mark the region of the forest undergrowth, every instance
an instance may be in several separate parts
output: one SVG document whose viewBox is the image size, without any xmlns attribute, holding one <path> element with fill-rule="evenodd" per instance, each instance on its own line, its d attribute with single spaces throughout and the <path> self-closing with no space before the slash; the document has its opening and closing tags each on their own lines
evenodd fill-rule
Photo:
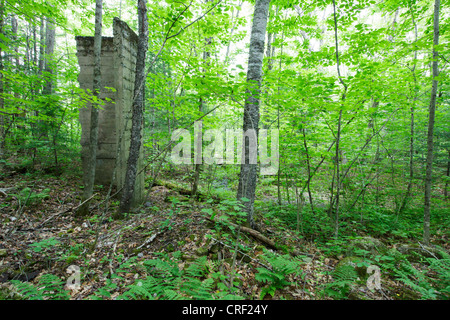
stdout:
<svg viewBox="0 0 450 320">
<path fill-rule="evenodd" d="M 231 195 L 233 190 L 216 189 L 208 195 L 195 199 L 183 194 L 183 189 L 170 189 L 176 182 L 157 183 L 151 188 L 145 203 L 123 220 L 113 220 L 111 216 L 118 204 L 117 198 L 105 202 L 108 187 L 97 186 L 89 218 L 76 220 L 73 213 L 80 203 L 81 191 L 79 178 L 75 172 L 45 175 L 42 171 L 22 174 L 9 170 L 3 174 L 0 210 L 1 221 L 0 232 L 0 299 L 89 299 L 265 299 L 288 300 L 342 299 L 365 300 L 446 299 L 450 297 L 449 221 L 445 206 L 435 209 L 433 216 L 433 246 L 425 247 L 420 243 L 421 213 L 419 208 L 410 209 L 397 218 L 389 209 L 369 206 L 342 213 L 339 238 L 333 236 L 332 222 L 326 212 L 326 206 L 316 205 L 314 213 L 305 204 L 300 212 L 296 202 L 279 205 L 264 194 L 264 182 L 256 203 L 257 230 L 245 228 L 243 212 Z"/>
</svg>

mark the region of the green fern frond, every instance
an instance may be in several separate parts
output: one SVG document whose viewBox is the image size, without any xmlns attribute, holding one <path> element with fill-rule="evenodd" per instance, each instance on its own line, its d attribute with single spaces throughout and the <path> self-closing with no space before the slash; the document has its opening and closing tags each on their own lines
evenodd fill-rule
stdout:
<svg viewBox="0 0 450 320">
<path fill-rule="evenodd" d="M 198 258 L 192 263 L 191 263 L 185 271 L 186 275 L 190 276 L 191 277 L 201 277 L 205 275 L 208 269 L 207 262 L 207 258 L 208 257 L 205 256 Z"/>
<path fill-rule="evenodd" d="M 10 282 L 14 285 L 18 292 L 24 299 L 29 300 L 43 300 L 44 298 L 41 292 L 33 285 L 27 282 L 22 282 L 18 280 L 11 280 Z"/>
<path fill-rule="evenodd" d="M 68 300 L 70 296 L 68 291 L 64 289 L 65 282 L 56 276 L 51 274 L 43 274 L 38 280 L 37 286 L 27 282 L 23 282 L 16 280 L 11 280 L 11 283 L 16 287 L 18 291 L 25 299 L 30 300 Z"/>
<path fill-rule="evenodd" d="M 403 263 L 400 269 L 396 271 L 399 280 L 420 294 L 422 299 L 448 299 L 450 296 L 450 259 L 440 259 L 428 258 L 427 261 L 430 264 L 428 269 L 423 272 L 416 269 L 409 263 Z"/>
<path fill-rule="evenodd" d="M 321 295 L 325 295 L 339 299 L 346 299 L 350 291 L 351 287 L 355 282 L 358 278 L 358 275 L 355 269 L 351 266 L 343 266 L 334 270 L 331 274 L 333 281 L 324 285 L 320 293 Z"/>
<path fill-rule="evenodd" d="M 342 266 L 335 270 L 332 274 L 333 280 L 334 278 L 334 283 L 352 283 L 357 280 L 358 276 L 358 275 L 355 269 L 351 266 Z"/>
</svg>

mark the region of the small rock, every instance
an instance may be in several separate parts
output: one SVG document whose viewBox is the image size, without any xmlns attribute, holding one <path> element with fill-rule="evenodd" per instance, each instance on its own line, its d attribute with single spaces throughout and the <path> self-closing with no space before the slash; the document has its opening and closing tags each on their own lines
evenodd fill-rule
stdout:
<svg viewBox="0 0 450 320">
<path fill-rule="evenodd" d="M 209 251 L 208 248 L 203 247 L 199 247 L 201 248 L 196 249 L 196 255 L 201 256 L 207 255 Z"/>
<path fill-rule="evenodd" d="M 356 256 L 361 255 L 358 253 L 358 249 L 361 250 L 366 251 L 369 255 L 374 256 L 378 255 L 385 252 L 387 248 L 380 240 L 370 237 L 365 237 L 357 239 L 351 241 L 348 247 L 346 254 L 347 257 L 352 256 Z"/>
<path fill-rule="evenodd" d="M 367 275 L 367 267 L 363 265 L 364 260 L 360 257 L 355 256 L 351 256 L 343 259 L 336 265 L 335 270 L 337 270 L 341 268 L 349 266 L 353 268 L 361 278 L 365 278 Z"/>
</svg>

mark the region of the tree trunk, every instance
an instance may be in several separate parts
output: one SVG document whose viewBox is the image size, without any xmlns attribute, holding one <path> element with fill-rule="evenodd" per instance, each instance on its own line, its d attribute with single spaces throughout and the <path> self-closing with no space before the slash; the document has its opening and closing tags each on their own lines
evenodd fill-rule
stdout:
<svg viewBox="0 0 450 320">
<path fill-rule="evenodd" d="M 197 194 L 198 186 L 200 178 L 200 174 L 203 169 L 202 166 L 202 147 L 203 146 L 200 145 L 193 147 L 198 149 L 195 155 L 196 160 L 194 175 L 194 179 L 192 189 L 192 197 L 195 197 Z M 203 62 L 205 65 L 209 65 L 210 53 L 206 48 L 203 53 Z M 199 102 L 199 110 L 202 115 L 207 111 L 205 107 L 206 105 L 203 100 L 203 97 L 200 97 Z M 197 133 L 200 136 L 197 139 L 198 143 L 201 144 L 201 137 L 203 124 L 203 120 L 200 120 L 200 127 Z M 211 38 L 205 38 L 205 46 L 207 47 L 211 45 Z M 206 69 L 204 67 L 202 72 L 206 73 Z M 205 77 L 203 74 L 203 78 Z"/>
<path fill-rule="evenodd" d="M 5 152 L 3 146 L 4 146 L 5 132 L 5 115 L 4 115 L 0 113 L 0 170 L 3 163 L 1 160 L 3 160 L 5 156 Z M 2 46 L 0 46 L 0 110 L 3 110 L 4 106 L 4 100 L 3 96 L 4 92 L 3 79 L 3 69 Z M 3 17 L 4 1 L 0 1 L 0 34 L 3 34 L 3 26 L 4 22 Z M 2 42 L 0 38 L 0 45 L 1 43 Z"/>
<path fill-rule="evenodd" d="M 433 75 L 431 97 L 429 107 L 429 120 L 428 125 L 427 148 L 426 168 L 425 187 L 424 212 L 423 240 L 424 244 L 429 245 L 430 241 L 430 205 L 431 195 L 432 173 L 433 151 L 433 134 L 435 118 L 436 101 L 438 82 L 437 78 L 439 73 L 438 68 L 438 52 L 435 50 L 439 43 L 439 14 L 440 0 L 435 0 L 434 13 L 434 26 L 433 49 L 433 60 L 432 67 Z"/>
<path fill-rule="evenodd" d="M 44 67 L 44 63 L 45 59 L 44 57 L 45 53 L 44 49 L 45 39 L 45 22 L 44 17 L 41 17 L 40 24 L 39 53 L 39 60 L 38 65 L 39 75 L 41 75 L 43 71 Z"/>
<path fill-rule="evenodd" d="M 448 154 L 447 167 L 446 175 L 447 177 L 444 190 L 444 195 L 445 199 L 448 199 L 448 188 L 450 177 L 450 150 L 448 150 Z"/>
<path fill-rule="evenodd" d="M 145 63 L 146 55 L 148 48 L 148 28 L 146 0 L 138 0 L 138 13 L 139 35 L 136 64 L 136 71 L 134 91 L 134 97 L 132 107 L 132 122 L 130 148 L 122 196 L 118 213 L 115 216 L 120 219 L 124 213 L 129 212 L 133 204 L 133 200 L 135 184 L 137 173 L 137 168 L 141 145 L 141 133 L 143 118 L 144 99 Z"/>
<path fill-rule="evenodd" d="M 416 67 L 416 62 L 413 63 L 412 73 L 414 81 L 413 96 L 413 100 L 410 109 L 410 143 L 409 166 L 409 179 L 406 193 L 401 206 L 399 210 L 398 215 L 400 215 L 406 207 L 407 201 L 411 194 L 414 176 L 414 171 L 413 167 L 414 161 L 414 126 L 415 123 L 414 118 L 415 106 L 417 102 L 418 98 L 417 89 L 417 80 L 415 71 Z M 410 5 L 411 18 L 414 28 L 415 34 L 415 38 L 414 43 L 416 43 L 418 39 L 418 29 L 414 17 L 412 5 Z M 414 52 L 414 61 L 417 61 L 417 49 Z"/>
<path fill-rule="evenodd" d="M 90 115 L 90 127 L 89 150 L 87 165 L 88 165 L 84 174 L 84 187 L 82 199 L 83 205 L 82 204 L 77 212 L 77 216 L 84 216 L 89 214 L 89 201 L 85 201 L 92 197 L 95 178 L 98 138 L 98 107 L 92 103 Z M 102 0 L 96 0 L 95 23 L 94 48 L 94 67 L 93 90 L 93 94 L 97 99 L 98 102 L 101 89 L 101 57 L 102 35 Z"/>
<path fill-rule="evenodd" d="M 241 5 L 242 7 L 243 1 L 240 1 L 238 5 L 238 8 L 236 14 L 235 20 L 233 23 L 233 25 L 230 31 L 228 43 L 226 52 L 224 62 L 227 63 L 229 59 L 229 52 L 232 39 L 232 36 L 236 28 L 238 21 L 240 10 Z M 232 19 L 233 21 L 234 15 L 234 10 L 233 8 Z"/>
<path fill-rule="evenodd" d="M 337 187 L 336 202 L 335 217 L 334 215 L 335 225 L 335 237 L 338 238 L 339 218 L 339 208 L 340 190 L 341 184 L 339 156 L 340 151 L 339 146 L 341 130 L 342 110 L 342 106 L 340 106 L 338 124 L 336 142 L 336 183 Z M 336 7 L 335 0 L 333 0 L 334 20 L 335 41 L 336 57 L 336 61 L 338 77 L 340 82 L 344 88 L 344 92 L 341 99 L 341 102 L 344 103 L 346 97 L 347 87 L 341 76 L 340 69 L 339 53 L 338 42 L 338 36 L 337 34 L 338 30 L 337 26 Z M 332 209 L 333 202 L 331 200 L 330 209 Z M 343 175 L 342 181 L 344 177 Z"/>
<path fill-rule="evenodd" d="M 308 148 L 306 137 L 305 127 L 304 129 L 305 124 L 303 124 L 302 131 L 306 157 L 307 163 L 307 170 L 308 178 L 307 185 L 308 195 L 312 213 L 314 213 L 314 208 L 311 190 L 310 186 L 311 168 L 310 158 Z"/>
<path fill-rule="evenodd" d="M 259 118 L 260 90 L 262 74 L 262 68 L 264 52 L 264 46 L 269 6 L 270 0 L 256 0 L 254 12 L 250 43 L 247 78 L 247 82 L 249 86 L 247 90 L 247 97 L 245 103 L 244 110 L 243 129 L 246 133 L 250 128 L 250 136 L 255 140 L 257 145 Z M 243 149 L 243 162 L 241 166 L 237 196 L 238 200 L 245 198 L 249 200 L 244 202 L 244 209 L 247 214 L 247 222 L 253 229 L 255 225 L 253 216 L 257 174 L 257 166 L 256 161 L 250 164 L 250 159 L 256 160 L 257 156 L 257 147 L 250 151 L 250 141 L 244 138 Z M 249 152 L 252 151 L 252 156 Z"/>
<path fill-rule="evenodd" d="M 53 56 L 55 44 L 55 28 L 53 22 L 48 18 L 46 22 L 45 39 L 45 52 L 43 70 L 48 74 L 48 78 L 44 85 L 42 92 L 43 95 L 51 95 L 53 86 L 52 76 L 54 72 L 53 67 Z"/>
</svg>

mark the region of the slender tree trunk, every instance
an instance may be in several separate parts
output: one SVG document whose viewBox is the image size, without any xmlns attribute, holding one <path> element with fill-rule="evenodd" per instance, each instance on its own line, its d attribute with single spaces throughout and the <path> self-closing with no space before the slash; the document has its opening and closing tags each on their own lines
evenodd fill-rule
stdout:
<svg viewBox="0 0 450 320">
<path fill-rule="evenodd" d="M 415 106 L 418 99 L 417 94 L 417 80 L 415 72 L 416 66 L 416 62 L 415 62 L 411 71 L 413 76 L 414 82 L 414 86 L 412 94 L 413 96 L 413 100 L 410 109 L 410 142 L 409 166 L 409 179 L 406 193 L 398 213 L 398 215 L 402 213 L 405 208 L 409 197 L 410 197 L 413 183 L 414 175 L 413 163 L 414 157 L 414 122 L 414 118 Z M 415 36 L 414 44 L 418 39 L 418 31 L 416 22 L 415 22 L 412 5 L 411 5 L 410 9 L 412 22 L 414 26 Z M 414 62 L 417 61 L 417 49 L 414 52 Z"/>
<path fill-rule="evenodd" d="M 197 160 L 195 166 L 193 186 L 192 187 L 191 194 L 194 198 L 197 194 L 198 186 L 200 178 L 200 174 L 203 168 L 202 164 L 199 162 L 202 162 L 202 148 L 200 145 L 195 147 L 197 147 L 197 151 L 200 151 L 200 154 L 194 154 Z M 210 53 L 206 48 L 203 52 L 203 65 L 209 65 Z M 204 102 L 202 97 L 200 97 L 199 102 L 199 110 L 201 114 L 203 114 L 208 111 L 204 109 L 206 105 Z M 205 43 L 206 47 L 209 47 L 211 44 L 211 38 L 206 38 Z M 203 121 L 201 119 L 200 122 L 201 123 L 199 132 L 197 134 L 201 135 Z M 203 68 L 203 73 L 206 73 L 206 68 Z M 201 143 L 200 137 L 196 140 Z M 203 79 L 205 76 L 203 74 Z"/>
<path fill-rule="evenodd" d="M 53 87 L 54 85 L 53 81 L 54 67 L 54 61 L 53 57 L 55 44 L 55 28 L 53 23 L 51 19 L 47 17 L 45 25 L 45 43 L 43 65 L 43 73 L 45 73 L 45 81 L 42 90 L 42 94 L 46 100 L 46 105 L 45 109 L 50 109 L 52 101 L 50 97 L 53 91 Z M 47 120 L 41 120 L 39 123 L 39 130 L 40 128 L 39 136 L 48 137 L 49 126 Z"/>
<path fill-rule="evenodd" d="M 52 93 L 53 85 L 53 81 L 52 76 L 54 73 L 53 58 L 55 43 L 55 28 L 53 22 L 49 19 L 47 19 L 46 24 L 45 32 L 46 36 L 45 37 L 45 52 L 43 64 L 43 70 L 48 74 L 48 78 L 44 85 L 42 92 L 43 95 L 49 95 Z"/>
<path fill-rule="evenodd" d="M 269 4 L 271 0 L 256 0 L 251 33 L 249 54 L 247 78 L 248 87 L 244 110 L 243 129 L 245 133 L 248 130 L 252 130 L 250 135 L 255 140 L 257 146 L 258 138 L 259 113 L 260 97 L 260 90 L 262 75 L 262 68 L 264 53 L 264 45 L 266 32 Z M 255 228 L 253 213 L 254 213 L 254 205 L 257 177 L 257 166 L 256 162 L 257 154 L 257 147 L 250 151 L 250 142 L 244 138 L 243 149 L 243 162 L 241 166 L 237 195 L 238 200 L 245 198 L 249 200 L 244 202 L 244 209 L 247 214 L 247 221 L 250 227 Z M 250 163 L 251 158 L 255 160 L 254 163 Z M 251 151 L 256 154 L 249 155 Z"/>
<path fill-rule="evenodd" d="M 239 16 L 240 10 L 241 5 L 242 7 L 243 1 L 240 1 L 238 5 L 238 8 L 236 12 L 236 16 L 232 27 L 230 31 L 229 39 L 225 56 L 225 63 L 227 63 L 229 58 L 229 52 L 231 44 L 231 39 L 235 29 L 236 29 L 237 24 Z M 233 14 L 234 16 L 234 8 L 233 10 Z M 232 16 L 232 21 L 234 17 Z"/>
<path fill-rule="evenodd" d="M 45 21 L 44 17 L 41 17 L 40 23 L 40 27 L 39 32 L 40 30 L 39 51 L 39 61 L 38 65 L 39 75 L 41 75 L 44 69 L 44 65 L 45 57 L 44 58 L 45 52 L 44 50 L 45 46 Z"/>
<path fill-rule="evenodd" d="M 340 151 L 339 146 L 341 129 L 342 111 L 342 105 L 339 112 L 338 127 L 336 141 L 336 184 L 337 188 L 336 201 L 335 218 L 334 216 L 335 224 L 335 237 L 338 238 L 339 218 L 339 209 L 340 189 L 341 181 L 340 177 L 339 154 Z M 334 19 L 335 41 L 336 57 L 336 61 L 338 77 L 340 82 L 344 88 L 344 92 L 341 99 L 341 102 L 344 103 L 346 95 L 347 90 L 347 86 L 343 80 L 341 76 L 340 69 L 339 52 L 338 43 L 338 36 L 337 34 L 338 30 L 337 26 L 336 7 L 335 0 L 333 0 Z"/>
<path fill-rule="evenodd" d="M 448 186 L 450 178 L 450 150 L 448 150 L 447 170 L 446 173 L 447 179 L 445 185 L 444 191 L 444 195 L 445 199 L 448 199 Z"/>
<path fill-rule="evenodd" d="M 273 60 L 275 49 L 272 45 L 276 38 L 276 33 L 268 32 L 267 46 L 266 53 L 268 60 L 267 66 L 268 70 L 271 70 L 273 66 Z M 273 12 L 271 16 L 269 12 L 269 23 L 275 19 L 278 13 L 278 8 L 277 6 L 274 14 Z"/>
<path fill-rule="evenodd" d="M 122 196 L 118 214 L 115 216 L 119 218 L 122 217 L 123 213 L 129 212 L 133 204 L 133 200 L 136 177 L 137 177 L 137 168 L 141 145 L 141 136 L 143 117 L 144 99 L 145 65 L 146 55 L 148 48 L 148 26 L 146 0 L 138 0 L 138 11 L 139 33 L 136 66 L 136 73 L 134 91 L 134 96 L 132 108 L 132 118 L 131 137 L 130 148 Z"/>
<path fill-rule="evenodd" d="M 3 160 L 5 156 L 4 144 L 5 136 L 5 115 L 0 112 L 0 170 L 3 163 L 1 160 Z M 4 106 L 4 100 L 3 96 L 4 92 L 3 75 L 4 66 L 3 65 L 2 50 L 2 46 L 0 45 L 0 106 L 0 110 L 3 110 Z M 3 18 L 4 2 L 3 0 L 0 3 L 0 34 L 3 34 L 3 26 L 4 22 Z M 0 38 L 0 44 L 2 43 L 3 42 Z"/>
<path fill-rule="evenodd" d="M 19 59 L 18 40 L 18 23 L 16 17 L 13 15 L 11 18 L 11 27 L 12 37 L 14 45 L 14 54 L 15 62 L 17 70 L 18 70 L 20 62 L 19 63 Z"/>
<path fill-rule="evenodd" d="M 98 107 L 92 102 L 90 116 L 90 131 L 88 160 L 87 163 L 88 167 L 84 174 L 84 187 L 82 199 L 83 204 L 77 212 L 77 216 L 84 216 L 89 214 L 89 201 L 85 201 L 92 197 L 95 179 L 97 157 L 98 137 Z M 93 90 L 93 95 L 99 99 L 101 88 L 101 57 L 102 35 L 102 10 L 103 0 L 96 0 L 95 23 L 94 48 L 94 67 Z"/>
<path fill-rule="evenodd" d="M 307 164 L 307 168 L 308 180 L 307 185 L 308 195 L 312 213 L 314 213 L 314 209 L 312 195 L 310 187 L 310 182 L 311 170 L 310 159 L 307 142 L 305 129 L 304 127 L 302 128 L 303 140 L 305 149 Z"/>
<path fill-rule="evenodd" d="M 15 70 L 18 74 L 20 71 L 20 61 L 19 57 L 18 38 L 18 22 L 15 16 L 13 14 L 11 17 L 11 25 L 12 39 L 14 44 L 13 51 L 14 49 Z M 17 116 L 17 120 L 19 120 L 17 123 L 17 128 L 22 132 L 24 132 L 23 119 L 24 121 L 25 114 L 24 110 L 20 106 L 18 101 L 20 97 L 20 90 L 16 88 L 14 91 L 14 97 L 16 101 L 14 104 L 16 104 Z M 18 135 L 17 141 L 19 145 L 23 145 L 25 136 L 21 135 Z"/>
<path fill-rule="evenodd" d="M 281 174 L 281 166 L 279 166 L 277 174 L 277 190 L 278 204 L 280 207 L 282 203 L 280 178 Z M 278 100 L 277 103 L 277 129 L 280 130 L 280 104 Z M 279 69 L 279 73 L 281 73 L 282 67 L 283 46 L 283 42 L 280 48 Z M 280 95 L 280 77 L 278 77 L 277 82 L 278 80 L 278 84 L 277 91 L 279 97 Z M 273 58 L 275 54 L 275 47 L 272 47 L 270 56 Z M 275 41 L 276 35 L 278 34 L 274 33 L 273 36 L 273 41 Z M 284 40 L 284 33 L 283 31 L 282 40 Z M 278 6 L 276 10 L 278 13 Z M 269 52 L 269 47 L 268 50 Z"/>
<path fill-rule="evenodd" d="M 342 108 L 341 107 L 339 114 L 338 125 L 336 143 L 336 155 L 335 153 L 336 161 L 336 205 L 334 221 L 335 221 L 335 235 L 336 239 L 338 237 L 339 219 L 339 211 L 340 189 L 341 185 L 340 174 L 340 165 L 339 154 L 340 150 L 339 148 L 341 129 L 342 112 Z"/>
<path fill-rule="evenodd" d="M 289 187 L 290 183 L 289 182 L 290 180 L 288 178 L 287 172 L 285 172 L 285 178 L 286 194 L 288 203 L 291 204 L 290 198 Z M 285 164 L 286 166 L 286 163 Z"/>
<path fill-rule="evenodd" d="M 434 26 L 433 49 L 433 57 L 432 70 L 433 75 L 431 97 L 429 107 L 429 120 L 428 124 L 427 147 L 426 170 L 425 184 L 424 215 L 423 237 L 423 241 L 426 245 L 430 245 L 430 211 L 432 175 L 433 151 L 433 136 L 435 117 L 436 101 L 438 82 L 437 78 L 439 74 L 438 67 L 438 54 L 436 47 L 439 43 L 439 16 L 440 0 L 435 0 L 434 11 Z"/>
<path fill-rule="evenodd" d="M 280 180 L 281 172 L 281 167 L 279 167 L 277 173 L 277 192 L 278 204 L 280 207 L 282 203 L 281 190 L 281 184 Z M 279 131 L 280 127 L 280 107 L 278 103 L 277 110 L 277 128 Z"/>
</svg>

